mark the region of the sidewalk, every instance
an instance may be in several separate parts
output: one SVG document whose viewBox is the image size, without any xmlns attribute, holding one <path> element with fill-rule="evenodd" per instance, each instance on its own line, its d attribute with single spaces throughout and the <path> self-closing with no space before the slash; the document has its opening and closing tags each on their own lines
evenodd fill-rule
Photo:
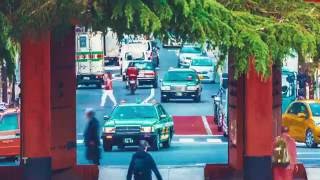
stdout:
<svg viewBox="0 0 320 180">
<path fill-rule="evenodd" d="M 176 166 L 178 167 L 172 166 L 159 166 L 159 170 L 163 178 L 163 180 L 181 180 L 179 179 L 188 180 L 204 180 L 204 167 L 202 166 L 190 166 L 182 167 Z M 127 169 L 127 167 L 119 166 L 120 167 L 114 166 L 102 166 L 104 167 L 100 167 L 100 169 L 99 180 L 103 180 L 106 177 L 113 180 L 114 179 L 126 179 Z M 306 168 L 308 179 L 309 180 L 320 180 L 320 168 Z M 154 180 L 157 177 L 153 177 Z"/>
<path fill-rule="evenodd" d="M 309 180 L 320 180 L 320 167 L 316 167 L 318 168 L 306 168 L 308 179 Z"/>
<path fill-rule="evenodd" d="M 163 180 L 181 180 L 179 179 L 188 180 L 203 180 L 204 178 L 204 167 L 202 166 L 178 167 L 169 166 L 171 167 L 159 166 L 159 170 L 162 176 Z M 100 169 L 99 180 L 104 180 L 106 176 L 107 178 L 113 180 L 117 180 L 126 179 L 127 171 L 127 167 L 103 166 L 105 167 L 100 167 Z M 155 175 L 152 179 L 156 179 Z"/>
</svg>

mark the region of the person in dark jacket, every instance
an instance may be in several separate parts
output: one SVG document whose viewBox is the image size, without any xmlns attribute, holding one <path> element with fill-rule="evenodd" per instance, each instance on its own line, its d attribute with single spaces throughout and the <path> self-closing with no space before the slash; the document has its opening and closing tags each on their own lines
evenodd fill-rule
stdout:
<svg viewBox="0 0 320 180">
<path fill-rule="evenodd" d="M 133 155 L 130 164 L 127 175 L 127 180 L 131 180 L 133 175 L 134 176 L 134 180 L 152 180 L 152 171 L 154 172 L 158 180 L 162 180 L 162 178 L 154 160 L 151 155 L 147 152 L 147 150 L 149 146 L 148 142 L 144 140 L 141 140 L 139 150 L 134 154 Z"/>
<path fill-rule="evenodd" d="M 100 147 L 99 130 L 99 122 L 95 117 L 95 112 L 92 110 L 94 109 L 87 109 L 85 113 L 86 114 L 86 118 L 88 121 L 88 123 L 84 133 L 84 142 L 86 149 L 86 158 L 93 163 L 97 165 L 100 165 L 100 161 L 99 163 L 100 157 L 100 152 L 99 145 Z"/>
</svg>

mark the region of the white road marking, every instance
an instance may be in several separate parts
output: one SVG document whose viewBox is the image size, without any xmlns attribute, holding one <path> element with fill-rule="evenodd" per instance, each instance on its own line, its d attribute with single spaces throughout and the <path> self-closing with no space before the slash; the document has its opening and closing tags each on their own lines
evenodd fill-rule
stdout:
<svg viewBox="0 0 320 180">
<path fill-rule="evenodd" d="M 320 155 L 320 152 L 297 152 L 297 155 Z"/>
<path fill-rule="evenodd" d="M 223 137 L 223 135 L 200 135 L 194 134 L 196 135 L 175 135 L 173 136 L 178 138 L 179 137 Z"/>
<path fill-rule="evenodd" d="M 204 126 L 206 130 L 207 134 L 212 135 L 212 132 L 208 123 L 206 116 L 201 116 Z"/>
<path fill-rule="evenodd" d="M 156 89 L 152 88 L 151 87 L 150 94 L 143 102 L 144 103 L 146 103 L 153 99 L 155 95 L 155 90 Z"/>
<path fill-rule="evenodd" d="M 310 157 L 312 158 L 296 158 L 299 160 L 320 160 L 320 158 L 314 158 Z"/>
<path fill-rule="evenodd" d="M 180 137 L 179 142 L 186 143 L 194 142 L 194 139 L 192 138 L 181 138 Z"/>
<path fill-rule="evenodd" d="M 222 143 L 222 140 L 220 139 L 214 139 L 210 138 L 212 139 L 207 139 L 207 142 L 210 143 Z"/>
</svg>

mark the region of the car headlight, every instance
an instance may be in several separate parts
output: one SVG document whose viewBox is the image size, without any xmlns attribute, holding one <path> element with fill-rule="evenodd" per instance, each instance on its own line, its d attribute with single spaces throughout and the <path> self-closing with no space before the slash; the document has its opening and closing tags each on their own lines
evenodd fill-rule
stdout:
<svg viewBox="0 0 320 180">
<path fill-rule="evenodd" d="M 170 90 L 170 86 L 161 86 L 161 90 L 165 91 L 169 91 Z"/>
<path fill-rule="evenodd" d="M 115 128 L 113 127 L 105 127 L 104 130 L 105 133 L 115 133 Z"/>
<path fill-rule="evenodd" d="M 191 91 L 195 91 L 200 87 L 198 85 L 196 86 L 187 86 L 187 90 Z"/>
<path fill-rule="evenodd" d="M 153 127 L 141 127 L 141 132 L 148 133 L 153 132 Z"/>
</svg>

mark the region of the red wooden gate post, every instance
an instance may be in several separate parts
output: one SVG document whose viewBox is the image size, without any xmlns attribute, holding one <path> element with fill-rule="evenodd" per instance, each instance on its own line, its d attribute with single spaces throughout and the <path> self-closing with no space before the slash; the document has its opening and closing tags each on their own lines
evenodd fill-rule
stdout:
<svg viewBox="0 0 320 180">
<path fill-rule="evenodd" d="M 22 153 L 22 157 L 26 159 L 22 162 L 24 170 L 24 179 L 30 180 L 45 179 L 50 179 L 51 167 L 51 155 L 50 151 L 51 139 L 51 129 L 50 124 L 51 114 L 50 103 L 51 105 L 50 66 L 50 32 L 44 32 L 36 38 L 33 38 L 25 35 L 21 42 L 21 68 L 22 97 L 21 108 L 22 106 L 21 117 Z"/>
<path fill-rule="evenodd" d="M 275 124 L 273 120 L 273 115 L 276 116 L 273 112 L 272 75 L 268 79 L 264 79 L 255 71 L 254 64 L 254 58 L 249 59 L 250 63 L 249 71 L 243 76 L 236 80 L 234 78 L 234 57 L 230 51 L 229 58 L 229 140 L 229 166 L 241 174 L 243 174 L 242 178 L 249 180 L 267 180 L 272 179 L 272 174 L 271 159 L 273 139 L 274 129 Z"/>
<path fill-rule="evenodd" d="M 272 106 L 273 102 L 272 91 L 272 75 L 267 79 L 263 79 L 255 70 L 254 64 L 255 62 L 254 58 L 249 58 L 249 64 L 250 62 L 249 69 L 245 82 L 245 108 L 244 139 L 244 179 L 249 180 L 253 180 L 257 179 L 262 180 L 268 180 L 272 179 L 272 165 L 271 161 L 273 138 L 273 110 Z"/>
</svg>

